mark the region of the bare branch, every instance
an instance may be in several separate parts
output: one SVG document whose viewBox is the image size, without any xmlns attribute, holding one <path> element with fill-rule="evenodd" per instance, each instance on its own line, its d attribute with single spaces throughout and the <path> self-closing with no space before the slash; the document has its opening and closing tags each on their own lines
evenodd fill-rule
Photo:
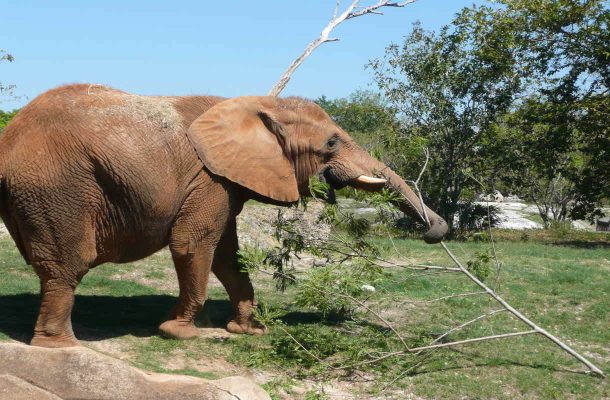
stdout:
<svg viewBox="0 0 610 400">
<path fill-rule="evenodd" d="M 476 277 L 466 269 L 450 250 L 444 242 L 439 243 L 448 255 L 462 272 L 472 281 L 480 287 L 485 290 L 485 292 L 499 303 L 508 311 L 534 330 L 528 332 L 536 332 L 541 334 L 553 342 L 566 352 L 574 357 L 586 366 L 591 371 L 601 377 L 606 377 L 600 369 L 570 347 L 544 329 L 537 325 L 513 307 Z M 430 226 L 425 206 L 421 197 L 421 192 L 417 182 L 412 182 L 415 190 L 419 195 L 422 209 L 426 220 Z M 433 347 L 423 347 L 418 349 L 445 347 L 447 346 L 436 345 Z M 500 335 L 496 337 L 508 337 L 508 335 Z"/>
<path fill-rule="evenodd" d="M 507 311 L 504 309 L 497 309 L 485 314 L 479 316 L 473 319 L 459 325 L 449 330 L 432 341 L 429 345 L 433 345 L 433 344 L 437 343 L 450 334 L 456 331 L 460 330 L 473 323 L 485 318 L 493 315 L 500 312 Z"/>
<path fill-rule="evenodd" d="M 342 0 L 337 0 L 336 3 L 333 14 L 333 19 L 336 19 L 339 8 L 341 1 Z"/>
<path fill-rule="evenodd" d="M 418 352 L 424 350 L 438 348 L 449 347 L 463 344 L 476 342 L 509 337 L 527 335 L 531 334 L 540 333 L 540 332 L 534 329 L 534 330 L 502 334 L 482 337 L 475 338 L 452 342 L 444 343 L 413 348 L 409 351 L 414 352 Z"/>
<path fill-rule="evenodd" d="M 337 0 L 332 18 L 327 25 L 321 32 L 319 37 L 312 41 L 298 57 L 292 62 L 278 81 L 269 92 L 268 95 L 273 96 L 278 96 L 287 85 L 295 71 L 310 54 L 318 47 L 322 44 L 328 42 L 338 41 L 339 39 L 329 37 L 330 33 L 340 24 L 346 20 L 368 14 L 382 14 L 377 10 L 383 7 L 403 7 L 417 0 L 411 0 L 403 2 L 391 2 L 388 0 L 381 0 L 376 4 L 356 10 L 361 0 L 353 0 L 339 16 L 338 11 L 341 2 Z"/>
<path fill-rule="evenodd" d="M 528 325 L 539 333 L 545 336 L 565 351 L 577 359 L 590 369 L 593 372 L 601 377 L 606 377 L 601 370 L 585 358 L 570 347 L 548 332 L 534 323 L 513 307 L 468 271 L 451 252 L 447 247 L 445 243 L 441 241 L 441 245 L 450 257 L 468 278 L 482 288 L 493 298 L 505 308 L 523 322 Z"/>
<path fill-rule="evenodd" d="M 440 301 L 448 299 L 462 297 L 466 297 L 484 294 L 487 292 L 483 291 L 477 291 L 479 292 L 474 292 L 454 294 L 427 300 L 405 300 L 401 302 L 403 303 L 418 304 L 431 303 Z"/>
<path fill-rule="evenodd" d="M 429 149 L 426 147 L 424 147 L 423 150 L 425 157 L 425 161 L 423 166 L 415 182 L 418 186 L 421 181 L 422 177 L 427 167 L 430 157 Z"/>
<path fill-rule="evenodd" d="M 403 2 L 391 2 L 388 0 L 384 1 L 380 0 L 377 4 L 367 7 L 362 8 L 361 10 L 350 13 L 347 19 L 358 17 L 362 15 L 369 14 L 375 14 L 384 15 L 380 12 L 377 12 L 376 10 L 383 7 L 403 7 L 407 5 L 415 2 L 417 0 L 411 0 Z"/>
<path fill-rule="evenodd" d="M 335 296 L 346 298 L 357 304 L 364 309 L 373 315 L 385 324 L 397 337 L 403 345 L 408 352 L 409 348 L 403 338 L 390 322 L 388 321 L 378 313 L 372 309 L 363 302 L 347 294 L 339 292 L 330 291 L 326 291 L 318 287 L 311 285 L 304 285 L 321 293 L 334 295 Z M 275 274 L 280 275 L 286 278 L 290 279 L 294 281 L 293 277 L 277 271 L 271 273 L 260 268 L 256 270 L 265 274 L 273 276 Z M 301 344 L 297 342 L 297 344 Z"/>
<path fill-rule="evenodd" d="M 390 261 L 380 259 L 375 265 L 385 268 L 390 267 L 395 267 L 416 270 L 420 270 L 424 271 L 429 270 L 439 270 L 456 272 L 460 272 L 462 271 L 458 268 L 439 266 L 426 265 L 422 264 L 401 264 Z"/>
</svg>

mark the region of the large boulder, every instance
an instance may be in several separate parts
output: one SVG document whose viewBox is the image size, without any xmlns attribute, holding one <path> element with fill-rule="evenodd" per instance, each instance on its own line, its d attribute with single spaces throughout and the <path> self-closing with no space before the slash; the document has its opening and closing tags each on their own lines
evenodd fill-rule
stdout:
<svg viewBox="0 0 610 400">
<path fill-rule="evenodd" d="M 39 388 L 22 379 L 16 377 L 12 375 L 0 375 L 0 399 L 23 400 L 30 400 L 34 399 L 39 400 L 60 400 L 62 399 L 45 390 Z"/>
<path fill-rule="evenodd" d="M 0 343 L 0 400 L 31 399 L 67 400 L 72 399 L 119 400 L 162 400 L 240 400 L 270 400 L 269 395 L 261 388 L 248 379 L 241 377 L 230 377 L 217 380 L 207 380 L 194 377 L 144 372 L 124 362 L 83 347 L 52 349 L 29 346 L 19 343 Z"/>
</svg>

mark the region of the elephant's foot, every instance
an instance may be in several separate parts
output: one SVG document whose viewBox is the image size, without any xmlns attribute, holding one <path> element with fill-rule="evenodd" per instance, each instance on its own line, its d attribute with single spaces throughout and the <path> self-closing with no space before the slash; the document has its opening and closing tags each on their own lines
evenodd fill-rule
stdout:
<svg viewBox="0 0 610 400">
<path fill-rule="evenodd" d="M 30 343 L 30 345 L 39 347 L 54 348 L 71 347 L 80 346 L 79 341 L 72 335 L 53 335 L 35 334 Z"/>
<path fill-rule="evenodd" d="M 266 329 L 265 326 L 251 319 L 241 323 L 234 319 L 229 321 L 226 327 L 227 331 L 232 333 L 241 334 L 262 335 L 266 333 Z"/>
<path fill-rule="evenodd" d="M 192 321 L 169 320 L 162 323 L 159 327 L 159 331 L 161 335 L 167 338 L 178 339 L 182 340 L 193 339 L 199 336 L 199 330 L 197 329 Z"/>
</svg>

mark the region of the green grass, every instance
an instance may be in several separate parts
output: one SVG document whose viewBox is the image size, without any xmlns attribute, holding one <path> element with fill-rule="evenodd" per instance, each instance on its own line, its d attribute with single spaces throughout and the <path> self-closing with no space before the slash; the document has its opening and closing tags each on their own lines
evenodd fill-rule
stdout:
<svg viewBox="0 0 610 400">
<path fill-rule="evenodd" d="M 73 320 L 78 337 L 120 340 L 135 365 L 156 372 L 177 373 L 212 378 L 226 376 L 226 371 L 198 370 L 197 360 L 212 357 L 277 376 L 264 386 L 277 399 L 280 392 L 291 393 L 291 386 L 304 379 L 349 379 L 345 374 L 329 370 L 302 351 L 277 327 L 271 326 L 267 335 L 261 337 L 237 336 L 182 341 L 164 340 L 156 335 L 157 326 L 175 302 L 175 291 L 116 276 L 142 276 L 140 282 L 161 282 L 172 267 L 168 254 L 158 254 L 137 263 L 100 266 L 89 273 L 78 288 Z M 567 237 L 554 237 L 552 232 L 532 233 L 524 243 L 519 232 L 496 231 L 498 255 L 503 264 L 498 292 L 513 305 L 542 326 L 583 353 L 610 375 L 610 264 L 609 235 L 574 233 Z M 393 383 L 391 387 L 412 392 L 424 398 L 461 399 L 530 399 L 600 399 L 610 397 L 609 381 L 582 374 L 583 367 L 543 337 L 528 336 L 486 342 L 437 351 L 410 373 Z M 489 298 L 482 296 L 458 298 L 427 304 L 408 304 L 405 300 L 422 300 L 479 289 L 460 274 L 420 275 L 404 269 L 388 269 L 384 280 L 373 283 L 377 290 L 369 302 L 386 310 L 385 316 L 397 327 L 409 346 L 426 344 L 451 327 L 497 307 Z M 262 275 L 254 275 L 254 281 L 260 301 L 281 312 L 282 326 L 315 354 L 334 365 L 350 359 L 365 359 L 368 350 L 389 351 L 399 349 L 400 345 L 392 333 L 375 317 L 359 312 L 353 321 L 327 321 L 314 309 L 302 309 L 294 304 L 294 287 L 283 293 L 273 292 L 271 282 Z M 28 341 L 36 315 L 38 300 L 38 280 L 30 267 L 26 266 L 9 237 L 0 237 L 0 339 Z M 415 240 L 393 240 L 374 238 L 386 257 L 449 266 L 450 261 L 439 246 L 431 246 Z M 391 357 L 361 370 L 374 378 L 374 384 L 355 386 L 355 390 L 385 396 L 384 386 L 414 364 L 415 357 Z M 453 340 L 525 329 L 506 313 L 501 313 L 448 337 Z M 231 312 L 226 295 L 220 288 L 213 288 L 198 325 L 222 327 Z M 467 241 L 447 244 L 464 263 L 486 248 L 486 243 Z M 178 356 L 186 360 L 184 369 L 168 366 L 168 360 Z M 493 274 L 486 280 L 493 283 Z"/>
</svg>

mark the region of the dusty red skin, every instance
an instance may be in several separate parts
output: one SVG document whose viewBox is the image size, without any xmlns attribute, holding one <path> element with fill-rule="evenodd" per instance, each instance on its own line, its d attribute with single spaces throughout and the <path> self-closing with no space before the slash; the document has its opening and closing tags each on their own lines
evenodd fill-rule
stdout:
<svg viewBox="0 0 610 400">
<path fill-rule="evenodd" d="M 409 200 L 402 205 L 405 211 L 418 218 L 421 214 L 418 200 L 402 179 L 366 153 L 315 104 L 298 98 L 246 97 L 227 100 L 217 97 L 147 97 L 133 95 L 98 85 L 79 84 L 60 87 L 43 94 L 24 107 L 5 130 L 0 140 L 0 214 L 27 263 L 33 266 L 41 281 L 41 305 L 31 344 L 40 346 L 57 347 L 77 345 L 70 320 L 75 288 L 89 269 L 106 262 L 121 263 L 141 259 L 169 244 L 181 288 L 178 302 L 159 330 L 164 336 L 185 339 L 196 337 L 198 332 L 193 323 L 206 298 L 209 273 L 213 271 L 227 290 L 236 313 L 226 327 L 230 332 L 260 334 L 265 330 L 253 321 L 254 293 L 248 274 L 239 271 L 236 264 L 237 239 L 235 219 L 248 199 L 252 198 L 276 204 L 290 204 L 307 191 L 309 177 L 322 172 L 335 185 L 353 184 L 357 176 L 380 174 L 388 180 L 387 186 L 402 193 Z M 447 229 L 442 219 L 432 212 L 427 213 L 433 221 L 432 240 L 440 240 Z"/>
</svg>

